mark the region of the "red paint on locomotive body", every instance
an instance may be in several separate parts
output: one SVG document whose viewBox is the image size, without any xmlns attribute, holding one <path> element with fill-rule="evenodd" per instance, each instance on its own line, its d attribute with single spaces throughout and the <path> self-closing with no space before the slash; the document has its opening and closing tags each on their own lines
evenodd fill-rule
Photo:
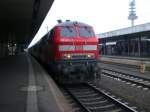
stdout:
<svg viewBox="0 0 150 112">
<path fill-rule="evenodd" d="M 97 58 L 98 60 L 99 56 L 98 40 L 94 32 L 92 27 L 88 25 L 82 23 L 68 22 L 67 23 L 63 23 L 58 25 L 55 27 L 54 28 L 55 32 L 55 36 L 54 41 L 56 50 L 55 55 L 55 60 L 59 60 L 63 59 L 64 53 L 65 55 L 69 54 L 71 55 L 86 54 L 84 55 L 93 54 L 96 60 Z M 63 34 L 62 29 L 68 31 L 66 30 L 71 30 L 67 32 L 74 33 L 70 35 L 65 35 L 61 34 L 62 32 Z M 85 34 L 83 34 L 82 38 L 80 35 L 80 28 L 84 31 L 85 29 Z M 87 33 L 87 37 L 86 38 L 86 33 Z M 60 47 L 62 47 L 61 51 L 60 48 Z M 86 30 L 90 30 L 88 31 L 86 32 Z M 70 37 L 67 37 L 68 36 Z"/>
</svg>

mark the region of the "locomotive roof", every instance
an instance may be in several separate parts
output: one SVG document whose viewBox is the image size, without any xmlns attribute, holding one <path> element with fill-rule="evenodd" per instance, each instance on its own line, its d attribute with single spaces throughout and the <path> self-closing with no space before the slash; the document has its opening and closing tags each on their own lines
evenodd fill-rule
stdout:
<svg viewBox="0 0 150 112">
<path fill-rule="evenodd" d="M 87 26 L 92 27 L 89 25 L 81 22 L 73 21 L 74 22 L 67 21 L 69 22 L 64 22 L 57 25 L 55 26 L 75 26 L 73 25 L 82 26 Z"/>
</svg>

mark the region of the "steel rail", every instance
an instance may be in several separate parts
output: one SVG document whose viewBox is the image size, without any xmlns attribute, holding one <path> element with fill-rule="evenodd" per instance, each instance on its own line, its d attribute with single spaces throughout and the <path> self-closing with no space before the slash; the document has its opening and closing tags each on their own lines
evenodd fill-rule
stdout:
<svg viewBox="0 0 150 112">
<path fill-rule="evenodd" d="M 102 91 L 101 91 L 90 84 L 86 83 L 88 84 L 83 84 L 81 85 L 87 87 L 85 88 L 90 88 L 91 90 L 96 92 L 97 94 L 98 92 L 98 95 L 102 96 L 107 99 L 112 103 L 115 104 L 115 107 L 118 107 L 124 111 L 131 112 L 137 112 L 137 111 L 123 103 L 118 100 L 107 94 Z M 83 108 L 85 112 L 89 112 L 93 111 L 91 110 L 87 107 L 86 106 L 83 102 L 81 102 L 79 98 L 75 95 L 74 96 L 74 92 L 73 94 L 71 90 L 69 90 L 69 87 L 65 86 L 64 88 L 76 102 Z"/>
<path fill-rule="evenodd" d="M 105 97 L 110 99 L 112 101 L 117 105 L 122 108 L 126 111 L 129 112 L 139 112 L 135 110 L 123 103 L 109 95 L 102 91 L 94 87 L 90 84 L 86 84 L 90 86 L 88 87 L 90 87 L 94 90 L 105 96 Z"/>
<path fill-rule="evenodd" d="M 142 76 L 137 76 L 130 74 L 125 73 L 115 70 L 108 69 L 104 68 L 102 68 L 102 70 L 106 70 L 119 73 L 120 74 L 132 77 L 137 78 L 138 78 L 142 79 L 146 81 L 150 81 L 150 78 L 140 77 Z"/>
<path fill-rule="evenodd" d="M 87 108 L 85 108 L 87 107 L 83 105 L 78 99 L 75 95 L 73 95 L 71 91 L 65 86 L 62 88 L 65 89 L 69 94 L 81 107 L 84 111 L 85 112 L 92 112 Z"/>
<path fill-rule="evenodd" d="M 103 71 L 101 72 L 108 76 L 115 77 L 113 78 L 118 78 L 125 81 L 130 82 L 134 84 L 136 84 L 146 88 L 150 88 L 150 85 L 148 85 L 144 83 L 140 82 L 137 80 L 132 80 L 128 78 L 114 75 L 110 73 L 107 73 Z M 146 81 L 146 80 L 145 79 L 145 81 Z"/>
</svg>

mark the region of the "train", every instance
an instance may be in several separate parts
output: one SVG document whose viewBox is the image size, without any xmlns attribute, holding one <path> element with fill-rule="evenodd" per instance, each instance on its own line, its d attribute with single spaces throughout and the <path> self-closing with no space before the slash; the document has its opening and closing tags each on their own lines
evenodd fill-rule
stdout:
<svg viewBox="0 0 150 112">
<path fill-rule="evenodd" d="M 101 76 L 101 69 L 98 62 L 100 57 L 99 51 L 98 40 L 94 32 L 93 27 L 87 24 L 81 22 L 73 21 L 66 21 L 64 22 L 60 22 L 56 25 L 49 31 L 48 31 L 46 35 L 42 38 L 32 47 L 28 50 L 31 55 L 41 62 L 47 65 L 49 70 L 50 70 L 53 78 L 60 83 L 77 83 L 82 82 L 80 83 L 91 81 L 99 80 Z"/>
</svg>

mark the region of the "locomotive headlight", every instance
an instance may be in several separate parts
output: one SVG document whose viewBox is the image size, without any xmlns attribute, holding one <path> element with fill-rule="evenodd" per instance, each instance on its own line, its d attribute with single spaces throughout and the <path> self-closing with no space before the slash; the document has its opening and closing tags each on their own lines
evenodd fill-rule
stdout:
<svg viewBox="0 0 150 112">
<path fill-rule="evenodd" d="M 89 54 L 86 55 L 88 56 L 86 57 L 91 58 L 91 55 Z"/>
<path fill-rule="evenodd" d="M 95 55 L 93 54 L 87 54 L 87 58 L 95 58 Z"/>
<path fill-rule="evenodd" d="M 69 55 L 65 56 L 69 59 L 71 58 L 71 55 L 67 54 Z"/>
<path fill-rule="evenodd" d="M 65 59 L 71 59 L 72 58 L 71 54 L 64 54 L 63 57 Z"/>
</svg>

